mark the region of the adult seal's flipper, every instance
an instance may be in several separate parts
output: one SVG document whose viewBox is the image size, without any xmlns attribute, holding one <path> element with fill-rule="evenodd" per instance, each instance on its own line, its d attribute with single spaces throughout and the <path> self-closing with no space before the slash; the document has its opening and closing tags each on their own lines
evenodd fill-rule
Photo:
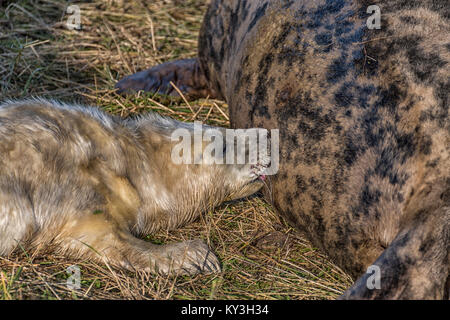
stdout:
<svg viewBox="0 0 450 320">
<path fill-rule="evenodd" d="M 186 98 L 191 100 L 199 98 L 204 98 L 208 97 L 212 98 L 216 98 L 216 93 L 209 88 L 207 80 L 200 66 L 198 59 L 183 59 L 164 63 L 151 68 L 125 77 L 117 83 L 115 87 L 118 93 L 133 93 L 141 90 L 149 92 L 163 94 L 176 97 L 180 95 L 171 83 L 172 82 L 182 93 Z"/>
</svg>

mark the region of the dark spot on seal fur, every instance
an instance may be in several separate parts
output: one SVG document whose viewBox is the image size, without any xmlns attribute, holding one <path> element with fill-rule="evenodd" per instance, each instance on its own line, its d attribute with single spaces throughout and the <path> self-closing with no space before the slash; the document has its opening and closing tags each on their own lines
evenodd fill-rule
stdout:
<svg viewBox="0 0 450 320">
<path fill-rule="evenodd" d="M 324 52 L 329 52 L 332 48 L 332 35 L 331 33 L 323 32 L 325 33 L 317 34 L 315 37 L 315 43 L 316 41 L 317 45 L 322 46 L 321 51 Z"/>
<path fill-rule="evenodd" d="M 340 80 L 347 75 L 349 68 L 349 64 L 347 63 L 347 59 L 346 55 L 342 55 L 342 56 L 336 59 L 332 62 L 328 68 L 327 77 L 328 82 L 332 83 L 336 83 Z"/>
<path fill-rule="evenodd" d="M 267 2 L 262 6 L 258 8 L 255 12 L 251 22 L 250 23 L 247 32 L 250 32 L 253 28 L 259 19 L 263 16 L 266 11 L 267 7 L 269 3 Z"/>
<path fill-rule="evenodd" d="M 348 83 L 344 83 L 340 88 L 334 95 L 336 104 L 339 107 L 345 107 L 343 108 L 350 106 L 353 102 L 353 94 L 351 91 L 351 85 Z"/>
</svg>

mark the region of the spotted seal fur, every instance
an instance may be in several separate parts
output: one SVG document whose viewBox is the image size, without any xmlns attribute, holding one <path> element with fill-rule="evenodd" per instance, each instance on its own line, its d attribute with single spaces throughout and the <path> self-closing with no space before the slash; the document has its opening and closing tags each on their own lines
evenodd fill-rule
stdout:
<svg viewBox="0 0 450 320">
<path fill-rule="evenodd" d="M 357 280 L 340 298 L 389 299 L 440 299 L 449 297 L 450 197 L 450 129 L 449 114 L 450 8 L 445 0 L 404 1 L 393 0 L 377 3 L 381 14 L 380 29 L 368 29 L 367 21 L 371 15 L 367 10 L 373 2 L 365 0 L 251 0 L 212 0 L 205 15 L 199 38 L 199 55 L 197 59 L 176 61 L 126 77 L 116 85 L 120 92 L 141 89 L 168 93 L 171 89 L 168 84 L 173 81 L 190 96 L 210 96 L 224 99 L 229 105 L 231 123 L 234 128 L 261 127 L 280 130 L 280 169 L 265 192 L 278 212 L 302 232 L 335 262 Z M 379 274 L 365 273 L 369 266 L 378 266 Z M 380 275 L 379 288 L 367 284 Z"/>
</svg>

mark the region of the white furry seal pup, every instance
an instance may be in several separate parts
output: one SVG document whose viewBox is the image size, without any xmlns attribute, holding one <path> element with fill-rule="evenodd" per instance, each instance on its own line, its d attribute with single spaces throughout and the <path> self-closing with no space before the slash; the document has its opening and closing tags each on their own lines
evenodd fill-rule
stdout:
<svg viewBox="0 0 450 320">
<path fill-rule="evenodd" d="M 86 257 L 128 269 L 143 270 L 165 274 L 176 273 L 190 274 L 220 271 L 219 261 L 206 244 L 197 240 L 165 245 L 155 245 L 137 238 L 163 228 L 172 229 L 194 220 L 202 210 L 215 206 L 227 199 L 236 199 L 250 195 L 262 187 L 263 170 L 269 163 L 247 164 L 199 164 L 195 165 L 175 164 L 171 161 L 171 151 L 174 144 L 171 140 L 171 132 L 178 128 L 192 129 L 192 125 L 150 114 L 137 119 L 122 119 L 111 116 L 94 107 L 86 107 L 37 99 L 22 101 L 10 101 L 0 105 L 0 255 L 7 255 L 20 245 L 26 246 L 52 245 L 61 253 L 77 257 Z"/>
</svg>

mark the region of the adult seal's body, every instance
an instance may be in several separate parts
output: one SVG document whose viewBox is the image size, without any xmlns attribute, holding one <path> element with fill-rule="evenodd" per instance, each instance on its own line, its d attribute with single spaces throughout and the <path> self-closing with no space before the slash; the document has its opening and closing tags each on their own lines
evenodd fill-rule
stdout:
<svg viewBox="0 0 450 320">
<path fill-rule="evenodd" d="M 171 80 L 190 97 L 206 96 L 222 98 L 228 101 L 232 126 L 237 128 L 260 127 L 280 129 L 280 172 L 270 179 L 270 186 L 266 191 L 278 212 L 307 235 L 310 240 L 357 280 L 342 298 L 448 298 L 449 285 L 450 179 L 448 97 L 450 10 L 446 1 L 387 1 L 379 4 L 379 10 L 366 13 L 372 2 L 361 0 L 277 1 L 260 0 L 244 1 L 225 1 L 213 0 L 206 13 L 199 39 L 199 58 L 172 62 L 126 77 L 116 85 L 122 91 L 144 89 L 172 94 Z M 380 30 L 368 28 L 376 19 L 381 12 Z"/>
</svg>

